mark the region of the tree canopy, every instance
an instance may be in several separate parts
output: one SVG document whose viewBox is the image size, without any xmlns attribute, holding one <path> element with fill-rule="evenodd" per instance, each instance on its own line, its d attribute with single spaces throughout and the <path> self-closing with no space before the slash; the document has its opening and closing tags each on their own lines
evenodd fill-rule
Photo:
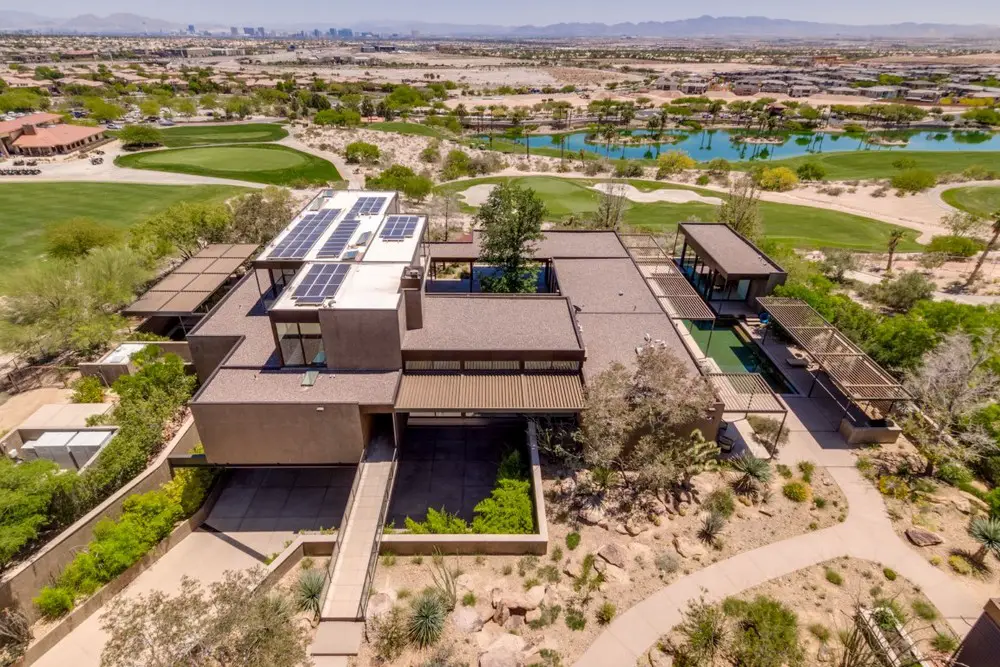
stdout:
<svg viewBox="0 0 1000 667">
<path fill-rule="evenodd" d="M 544 204 L 534 191 L 508 182 L 503 182 L 494 187 L 487 200 L 480 208 L 476 215 L 476 222 L 482 233 L 480 261 L 497 269 L 498 275 L 483 277 L 483 291 L 494 292 L 535 292 L 537 269 L 533 260 L 534 250 L 532 242 L 542 239 L 541 223 L 545 212 Z"/>
</svg>

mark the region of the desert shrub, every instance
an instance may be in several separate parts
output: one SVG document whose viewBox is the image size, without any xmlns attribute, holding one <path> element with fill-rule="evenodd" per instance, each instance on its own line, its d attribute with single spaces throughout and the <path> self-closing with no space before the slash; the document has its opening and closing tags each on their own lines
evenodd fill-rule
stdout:
<svg viewBox="0 0 1000 667">
<path fill-rule="evenodd" d="M 425 521 L 419 523 L 409 517 L 405 517 L 405 529 L 414 534 L 464 534 L 472 532 L 466 521 L 442 508 L 440 511 L 433 508 L 428 508 Z"/>
<path fill-rule="evenodd" d="M 564 615 L 564 622 L 568 628 L 574 631 L 582 631 L 586 626 L 586 619 L 582 611 L 573 607 L 567 609 Z"/>
<path fill-rule="evenodd" d="M 473 592 L 469 591 L 463 597 L 461 601 L 462 605 L 467 607 L 471 607 L 475 605 L 477 601 L 476 595 Z"/>
<path fill-rule="evenodd" d="M 782 478 L 787 479 L 791 479 L 794 474 L 792 470 L 787 464 L 776 464 L 775 469 Z"/>
<path fill-rule="evenodd" d="M 441 159 L 439 142 L 434 141 L 420 151 L 419 158 L 422 162 L 429 163 L 436 163 Z"/>
<path fill-rule="evenodd" d="M 696 178 L 695 183 L 702 186 L 707 185 L 711 182 L 711 178 L 706 174 L 701 174 Z"/>
<path fill-rule="evenodd" d="M 656 179 L 663 179 L 689 169 L 693 169 L 696 165 L 696 161 L 688 155 L 685 151 L 679 150 L 671 150 L 665 152 L 660 155 L 656 162 L 657 166 Z"/>
<path fill-rule="evenodd" d="M 973 572 L 973 568 L 967 558 L 959 554 L 954 554 L 948 557 L 948 563 L 954 572 L 961 575 L 968 575 Z"/>
<path fill-rule="evenodd" d="M 789 438 L 790 429 L 787 425 L 783 425 L 778 419 L 756 415 L 749 415 L 747 420 L 759 442 L 764 445 L 772 453 L 776 452 L 778 447 L 787 443 Z"/>
<path fill-rule="evenodd" d="M 533 629 L 539 629 L 551 625 L 557 620 L 562 608 L 558 605 L 547 605 L 543 603 L 539 608 L 540 614 L 539 618 L 528 622 L 529 627 Z"/>
<path fill-rule="evenodd" d="M 628 178 L 641 177 L 643 174 L 643 168 L 640 162 L 626 160 L 620 160 L 615 163 L 614 172 L 615 177 L 620 178 Z"/>
<path fill-rule="evenodd" d="M 391 663 L 400 657 L 410 642 L 406 616 L 400 607 L 394 607 L 387 613 L 369 620 L 371 628 L 369 636 L 375 656 L 382 662 Z"/>
<path fill-rule="evenodd" d="M 758 596 L 753 600 L 740 605 L 737 614 L 737 626 L 731 644 L 730 651 L 734 664 L 761 667 L 776 667 L 799 664 L 803 661 L 803 650 L 799 642 L 797 618 L 795 613 L 776 600 L 763 596 Z"/>
<path fill-rule="evenodd" d="M 678 570 L 679 566 L 679 563 L 676 557 L 672 553 L 664 552 L 656 556 L 655 561 L 655 565 L 659 571 L 665 574 L 670 574 Z"/>
<path fill-rule="evenodd" d="M 47 586 L 42 589 L 37 597 L 32 600 L 44 618 L 51 619 L 58 618 L 69 612 L 74 607 L 74 595 L 68 590 L 58 586 Z"/>
<path fill-rule="evenodd" d="M 893 475 L 884 475 L 879 478 L 877 486 L 879 490 L 883 495 L 900 500 L 904 500 L 910 497 L 912 490 L 908 482 L 904 478 Z"/>
<path fill-rule="evenodd" d="M 411 641 L 422 648 L 437 643 L 443 633 L 447 612 L 445 603 L 435 591 L 425 591 L 412 601 L 410 617 L 408 623 L 408 634 Z"/>
<path fill-rule="evenodd" d="M 297 582 L 295 592 L 297 605 L 300 611 L 306 611 L 314 615 L 319 613 L 322 601 L 322 595 L 326 577 L 325 573 L 321 570 L 309 569 L 301 572 Z"/>
<path fill-rule="evenodd" d="M 809 161 L 802 164 L 797 168 L 795 172 L 799 179 L 806 181 L 816 181 L 823 180 L 827 173 L 825 168 L 817 162 Z"/>
<path fill-rule="evenodd" d="M 782 487 L 782 492 L 785 497 L 794 502 L 801 503 L 809 499 L 810 489 L 808 485 L 803 482 L 793 481 L 786 484 Z"/>
<path fill-rule="evenodd" d="M 556 545 L 552 550 L 549 555 L 550 559 L 554 562 L 558 562 L 562 559 L 563 555 L 563 551 L 560 546 Z"/>
<path fill-rule="evenodd" d="M 755 178 L 760 188 L 767 191 L 787 191 L 792 189 L 798 184 L 799 179 L 796 173 L 785 167 L 775 167 L 771 168 L 764 168 L 755 172 Z"/>
<path fill-rule="evenodd" d="M 356 141 L 346 145 L 344 152 L 346 162 L 350 164 L 362 164 L 369 165 L 374 164 L 380 159 L 380 150 L 376 145 L 362 141 Z"/>
<path fill-rule="evenodd" d="M 560 572 L 558 567 L 550 564 L 539 568 L 537 572 L 539 578 L 548 583 L 558 583 L 561 578 Z"/>
<path fill-rule="evenodd" d="M 918 164 L 915 159 L 907 157 L 901 157 L 896 159 L 891 163 L 893 168 L 900 170 L 915 169 Z"/>
<path fill-rule="evenodd" d="M 989 168 L 983 165 L 971 165 L 962 171 L 962 175 L 965 179 L 978 181 L 981 180 L 996 180 L 1000 175 L 997 171 L 989 169 Z"/>
<path fill-rule="evenodd" d="M 931 240 L 926 246 L 924 250 L 926 254 L 935 253 L 943 253 L 949 256 L 967 257 L 971 257 L 983 250 L 985 246 L 982 241 L 970 237 L 949 235 L 933 236 Z"/>
<path fill-rule="evenodd" d="M 470 156 L 462 150 L 456 149 L 449 151 L 445 158 L 442 170 L 442 178 L 446 180 L 452 180 L 463 176 L 474 175 L 472 172 L 472 164 Z"/>
<path fill-rule="evenodd" d="M 919 301 L 930 299 L 933 295 L 935 288 L 934 284 L 922 274 L 915 272 L 907 272 L 893 280 L 886 279 L 871 289 L 871 295 L 877 301 L 895 311 L 904 312 L 909 310 Z"/>
<path fill-rule="evenodd" d="M 826 568 L 824 575 L 826 580 L 830 583 L 837 586 L 843 586 L 843 576 L 838 572 L 830 568 Z"/>
<path fill-rule="evenodd" d="M 816 639 L 822 643 L 826 643 L 831 637 L 831 631 L 825 626 L 819 623 L 815 623 L 808 626 L 808 630 Z"/>
<path fill-rule="evenodd" d="M 933 604 L 921 599 L 915 599 L 911 604 L 912 609 L 918 618 L 927 621 L 934 621 L 940 616 Z"/>
<path fill-rule="evenodd" d="M 727 174 L 732 170 L 732 166 L 730 162 L 724 158 L 715 158 L 707 163 L 706 168 L 709 173 L 714 176 L 719 176 Z"/>
<path fill-rule="evenodd" d="M 815 464 L 810 461 L 800 461 L 797 466 L 800 473 L 801 473 L 803 481 L 810 484 L 812 481 L 812 476 L 815 470 Z"/>
<path fill-rule="evenodd" d="M 596 176 L 607 170 L 605 166 L 600 160 L 587 160 L 583 168 L 585 175 L 590 176 Z"/>
<path fill-rule="evenodd" d="M 813 497 L 813 502 L 814 506 L 818 509 L 824 509 L 827 503 L 826 499 L 822 497 Z"/>
<path fill-rule="evenodd" d="M 903 170 L 893 175 L 890 180 L 892 187 L 903 193 L 914 193 L 926 190 L 934 186 L 937 181 L 935 174 L 928 170 L 912 168 Z"/>
<path fill-rule="evenodd" d="M 709 512 L 704 518 L 698 533 L 699 538 L 710 544 L 714 543 L 725 527 L 726 523 L 726 518 L 722 515 L 716 512 Z"/>
<path fill-rule="evenodd" d="M 571 551 L 575 550 L 579 546 L 581 539 L 580 533 L 574 531 L 568 534 L 565 539 L 566 544 L 567 548 Z"/>
<path fill-rule="evenodd" d="M 954 635 L 944 632 L 938 632 L 931 641 L 931 644 L 934 649 L 942 653 L 949 654 L 953 653 L 958 647 L 959 643 L 957 639 Z"/>
<path fill-rule="evenodd" d="M 616 614 L 617 610 L 615 605 L 610 602 L 606 601 L 597 609 L 596 616 L 597 622 L 601 625 L 607 625 L 612 621 Z"/>
<path fill-rule="evenodd" d="M 890 581 L 896 581 L 898 574 L 892 569 L 885 566 L 882 571 L 885 578 Z"/>
<path fill-rule="evenodd" d="M 361 124 L 361 117 L 358 112 L 348 108 L 341 107 L 334 109 L 326 109 L 318 111 L 314 117 L 313 122 L 318 125 L 330 125 L 340 127 L 355 127 Z"/>
<path fill-rule="evenodd" d="M 73 393 L 71 399 L 73 403 L 102 403 L 104 400 L 104 386 L 100 378 L 93 376 L 85 376 L 77 379 L 72 383 Z"/>
<path fill-rule="evenodd" d="M 958 486 L 959 484 L 971 482 L 973 479 L 973 473 L 961 463 L 956 461 L 949 461 L 940 465 L 937 469 L 937 474 L 938 478 L 953 486 Z"/>
<path fill-rule="evenodd" d="M 708 494 L 704 502 L 704 506 L 709 512 L 718 514 L 726 518 L 731 517 L 735 510 L 735 502 L 733 494 L 731 490 L 727 488 L 721 488 L 714 490 Z"/>
</svg>

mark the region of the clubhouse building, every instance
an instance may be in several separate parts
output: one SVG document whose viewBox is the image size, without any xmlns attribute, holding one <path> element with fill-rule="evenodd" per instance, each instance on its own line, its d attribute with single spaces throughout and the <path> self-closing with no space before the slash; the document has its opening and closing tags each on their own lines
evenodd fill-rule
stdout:
<svg viewBox="0 0 1000 667">
<path fill-rule="evenodd" d="M 105 139 L 105 132 L 104 128 L 65 124 L 61 115 L 50 113 L 34 113 L 7 121 L 0 121 L 0 157 L 8 157 L 12 155 L 20 155 L 32 157 L 45 157 L 70 153 L 97 144 Z"/>
</svg>

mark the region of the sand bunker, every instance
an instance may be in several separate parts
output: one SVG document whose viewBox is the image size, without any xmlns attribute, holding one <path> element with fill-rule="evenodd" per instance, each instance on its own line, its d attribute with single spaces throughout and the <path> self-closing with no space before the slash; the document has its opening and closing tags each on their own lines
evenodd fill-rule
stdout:
<svg viewBox="0 0 1000 667">
<path fill-rule="evenodd" d="M 703 196 L 693 191 L 682 189 L 659 189 L 648 192 L 644 192 L 629 184 L 620 185 L 608 183 L 599 183 L 592 188 L 603 192 L 614 186 L 621 188 L 624 195 L 629 200 L 642 203 L 665 202 L 681 204 L 688 203 L 702 203 L 712 205 L 720 205 L 724 202 L 720 198 Z"/>
<path fill-rule="evenodd" d="M 479 207 L 483 205 L 487 200 L 496 184 L 479 184 L 470 187 L 465 190 L 458 193 L 470 206 Z"/>
</svg>

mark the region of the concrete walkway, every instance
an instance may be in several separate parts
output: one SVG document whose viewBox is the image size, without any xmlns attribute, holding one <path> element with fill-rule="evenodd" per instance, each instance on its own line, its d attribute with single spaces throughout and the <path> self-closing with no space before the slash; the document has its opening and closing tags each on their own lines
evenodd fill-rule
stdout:
<svg viewBox="0 0 1000 667">
<path fill-rule="evenodd" d="M 873 561 L 892 568 L 924 592 L 959 636 L 964 636 L 981 611 L 983 602 L 972 589 L 960 580 L 933 566 L 900 539 L 894 530 L 879 492 L 858 473 L 849 450 L 831 426 L 823 428 L 830 420 L 809 398 L 801 397 L 787 400 L 790 410 L 787 423 L 791 432 L 790 442 L 779 455 L 782 463 L 794 465 L 801 460 L 809 460 L 826 469 L 841 489 L 848 501 L 849 513 L 846 522 L 833 527 L 795 537 L 742 553 L 681 578 L 656 592 L 617 617 L 576 662 L 577 667 L 631 667 L 663 635 L 680 622 L 689 602 L 703 595 L 707 601 L 717 601 L 774 579 L 833 558 L 845 556 Z"/>
</svg>

